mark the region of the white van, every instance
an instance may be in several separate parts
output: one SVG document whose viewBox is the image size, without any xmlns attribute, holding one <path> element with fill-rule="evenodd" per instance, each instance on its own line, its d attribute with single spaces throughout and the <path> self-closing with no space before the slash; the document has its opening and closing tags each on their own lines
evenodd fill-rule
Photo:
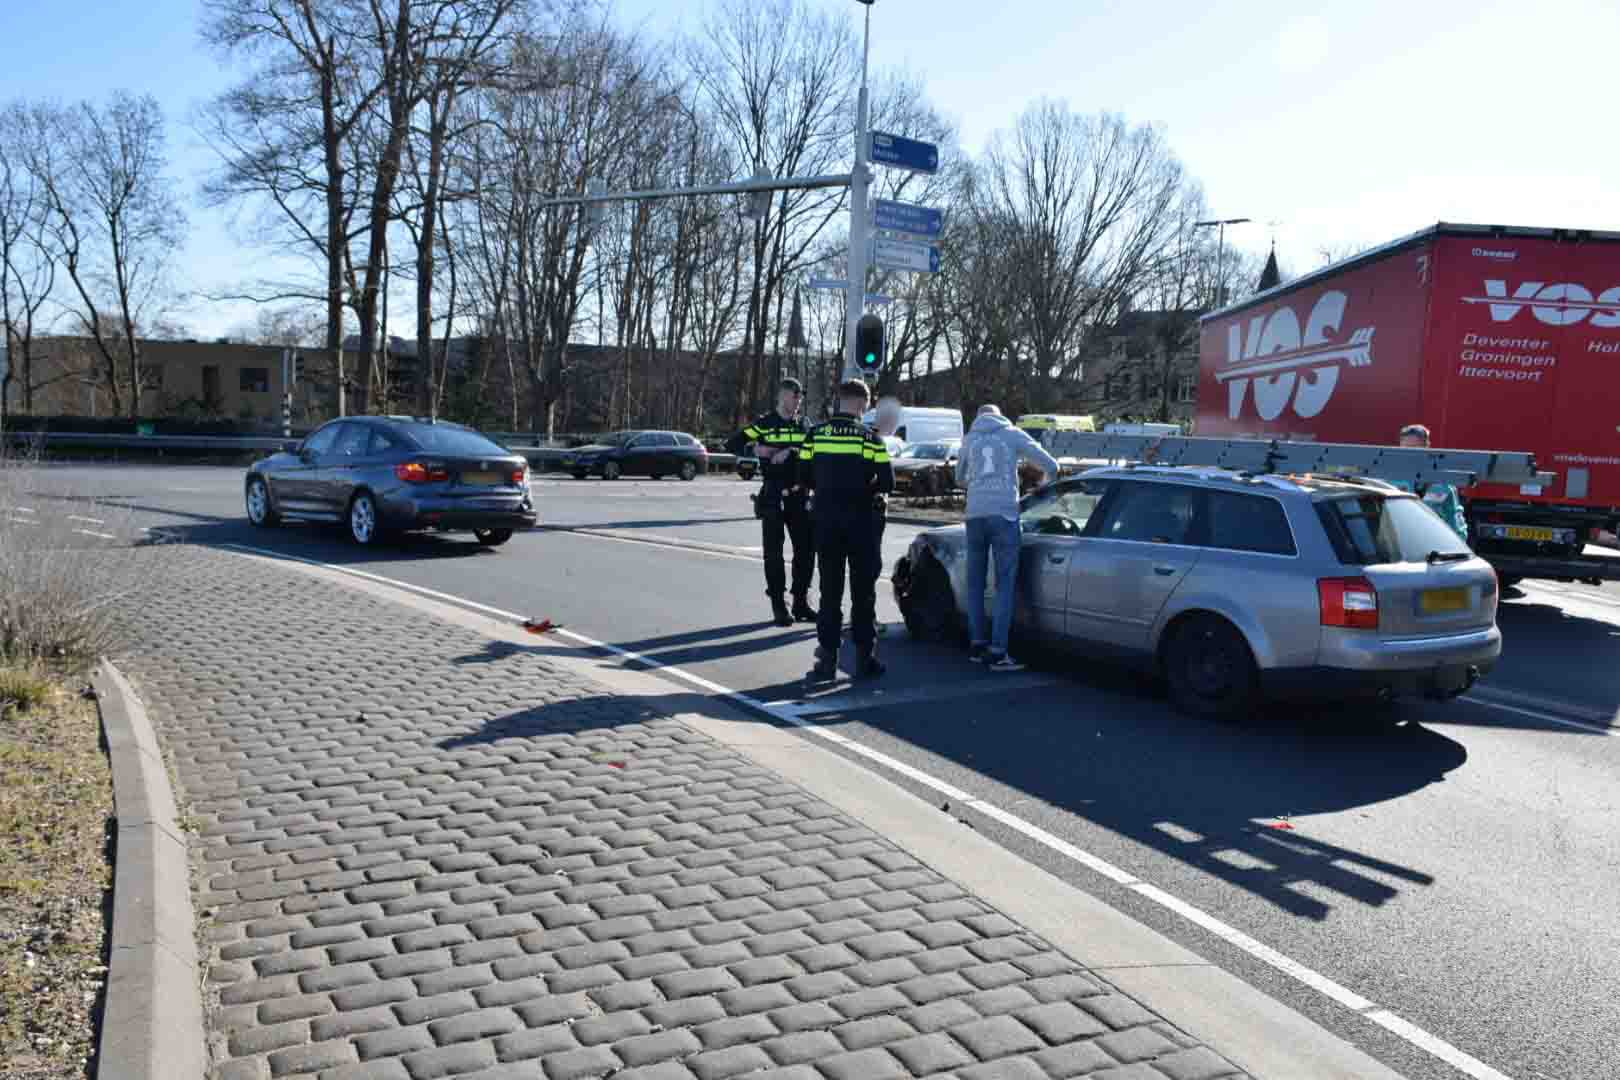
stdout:
<svg viewBox="0 0 1620 1080">
<path fill-rule="evenodd" d="M 902 407 L 900 423 L 895 432 L 894 436 L 907 444 L 962 439 L 964 434 L 962 414 L 959 409 L 938 407 Z M 862 419 L 869 425 L 876 425 L 877 413 L 875 408 L 868 411 Z"/>
</svg>

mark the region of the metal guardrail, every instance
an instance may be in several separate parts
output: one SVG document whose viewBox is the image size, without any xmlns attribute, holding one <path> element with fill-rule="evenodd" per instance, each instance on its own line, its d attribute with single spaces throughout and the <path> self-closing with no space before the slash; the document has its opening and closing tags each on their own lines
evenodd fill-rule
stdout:
<svg viewBox="0 0 1620 1080">
<path fill-rule="evenodd" d="M 68 432 L 9 429 L 0 434 L 0 444 L 23 448 L 144 450 L 149 451 L 185 451 L 193 453 L 262 451 L 273 452 L 296 443 L 299 439 L 270 435 L 249 436 L 147 435 L 119 433 Z M 564 455 L 573 452 L 572 448 L 526 445 L 507 442 L 508 449 L 525 457 L 531 465 L 544 469 L 557 467 Z M 736 455 L 709 453 L 708 457 L 710 470 L 729 471 L 736 468 Z"/>
<path fill-rule="evenodd" d="M 202 436 L 67 432 L 7 429 L 3 434 L 3 442 L 9 445 L 28 447 L 56 447 L 165 450 L 170 449 L 186 449 L 198 451 L 267 450 L 277 450 L 296 440 L 273 436 Z"/>
</svg>

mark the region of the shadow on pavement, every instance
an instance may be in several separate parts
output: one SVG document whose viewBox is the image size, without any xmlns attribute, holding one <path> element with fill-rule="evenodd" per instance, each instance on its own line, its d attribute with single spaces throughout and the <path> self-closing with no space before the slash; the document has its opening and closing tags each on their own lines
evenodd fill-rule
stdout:
<svg viewBox="0 0 1620 1080">
<path fill-rule="evenodd" d="M 1614 621 L 1577 614 L 1544 599 L 1545 593 L 1536 598 L 1516 601 L 1499 606 L 1498 623 L 1504 638 L 1503 654 L 1495 670 L 1479 686 L 1488 693 L 1491 689 L 1516 690 L 1535 694 L 1612 716 L 1620 706 L 1620 605 L 1614 605 Z M 1492 724 L 1542 728 L 1533 718 L 1493 712 L 1489 719 Z M 1576 729 L 1547 724 L 1546 729 L 1578 733 Z M 1608 607 L 1604 601 L 1595 598 L 1586 603 Z"/>
<path fill-rule="evenodd" d="M 711 516 L 683 519 L 627 519 L 598 522 L 543 523 L 537 528 L 541 531 L 561 531 L 676 528 L 742 522 L 750 522 L 758 520 L 750 513 L 745 515 Z"/>
<path fill-rule="evenodd" d="M 629 725 L 664 721 L 676 715 L 704 710 L 711 700 L 698 692 L 677 692 L 664 695 L 648 696 L 599 695 L 553 703 L 539 704 L 490 719 L 478 729 L 441 740 L 437 746 L 448 751 L 493 745 L 503 741 L 611 730 Z M 594 755 L 602 764 L 617 768 L 634 768 L 636 763 L 633 757 L 606 750 Z"/>
<path fill-rule="evenodd" d="M 1370 808 L 1441 782 L 1468 760 L 1464 746 L 1445 735 L 1414 724 L 1373 726 L 1342 716 L 1268 715 L 1247 726 L 1229 727 L 1188 720 L 1157 701 L 1116 702 L 1076 700 L 1077 686 L 1020 691 L 994 701 L 994 708 L 873 710 L 823 718 L 822 723 L 859 722 L 1020 792 L 1046 807 L 1016 811 L 1050 826 L 1050 809 L 1072 814 L 1244 889 L 1295 915 L 1323 921 L 1333 909 L 1328 893 L 1375 908 L 1396 898 L 1403 886 L 1433 884 L 1434 878 L 1423 870 L 1305 837 L 1287 826 L 1293 817 Z"/>
<path fill-rule="evenodd" d="M 812 640 L 815 629 L 807 625 L 762 635 L 760 631 L 775 630 L 774 623 L 763 621 L 634 641 L 611 643 L 615 646 L 641 655 L 653 664 L 678 666 L 763 652 L 782 646 Z M 455 658 L 452 662 L 457 665 L 490 664 L 521 655 L 568 653 L 575 656 L 593 651 L 587 647 L 570 645 L 551 648 L 518 645 L 502 641 L 489 641 L 480 652 Z M 634 664 L 639 668 L 646 668 L 647 664 Z M 546 635 L 537 635 L 538 641 Z"/>
</svg>

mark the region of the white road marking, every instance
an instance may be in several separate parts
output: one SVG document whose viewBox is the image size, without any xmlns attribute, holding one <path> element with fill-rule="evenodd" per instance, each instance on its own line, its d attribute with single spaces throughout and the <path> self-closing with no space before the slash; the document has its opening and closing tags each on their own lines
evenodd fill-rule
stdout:
<svg viewBox="0 0 1620 1080">
<path fill-rule="evenodd" d="M 8 523 L 15 525 L 38 526 L 40 522 L 28 518 L 11 516 L 13 517 L 8 517 Z"/>
<path fill-rule="evenodd" d="M 104 519 L 100 519 L 74 515 L 68 515 L 68 520 L 78 521 L 93 524 L 105 524 Z"/>
<path fill-rule="evenodd" d="M 562 525 L 546 526 L 543 531 L 560 531 L 615 542 L 668 549 L 672 548 L 706 556 L 757 563 L 761 561 L 761 556 L 729 552 L 708 547 L 693 546 L 690 542 L 672 543 L 652 538 L 631 538 L 588 529 L 580 529 Z"/>
<path fill-rule="evenodd" d="M 1043 829 L 930 774 L 793 713 L 680 668 L 564 628 L 551 632 L 589 648 L 615 655 L 763 713 L 883 766 L 990 818 L 1176 914 L 1333 1001 L 1379 1025 L 1428 1054 L 1453 1066 L 1473 1080 L 1509 1080 L 1513 1079 L 1349 989 L 1194 906 Z M 524 616 L 433 589 L 363 571 L 232 542 L 224 547 L 278 559 L 287 559 L 401 589 L 519 623 Z"/>
<path fill-rule="evenodd" d="M 72 531 L 76 534 L 86 535 L 104 539 L 115 540 L 119 538 L 116 535 L 92 530 L 75 528 Z"/>
<path fill-rule="evenodd" d="M 1476 1080 L 1512 1080 L 1507 1075 L 1469 1055 L 1385 1009 L 1376 1009 L 1363 1014 L 1370 1020 Z"/>
<path fill-rule="evenodd" d="M 1471 692 L 1462 696 L 1462 700 L 1488 708 L 1523 716 L 1541 721 L 1586 731 L 1601 735 L 1614 736 L 1620 733 L 1612 727 L 1570 719 L 1546 712 L 1484 699 Z"/>
</svg>

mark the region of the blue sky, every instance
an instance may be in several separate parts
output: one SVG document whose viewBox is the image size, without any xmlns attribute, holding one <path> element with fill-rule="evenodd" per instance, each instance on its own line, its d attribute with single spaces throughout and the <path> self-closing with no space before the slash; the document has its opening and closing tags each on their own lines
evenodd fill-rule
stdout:
<svg viewBox="0 0 1620 1080">
<path fill-rule="evenodd" d="M 1077 0 L 879 0 L 873 10 L 872 63 L 905 66 L 921 75 L 938 107 L 960 123 L 965 147 L 975 149 L 1037 97 L 1065 98 L 1079 110 L 1111 109 L 1161 128 L 1221 216 L 1250 216 L 1257 223 L 1227 232 L 1230 242 L 1261 252 L 1274 233 L 1281 258 L 1297 271 L 1314 265 L 1317 248 L 1378 243 L 1440 220 L 1620 229 L 1620 148 L 1609 121 L 1620 29 L 1620 5 L 1598 0 L 1566 0 L 1555 7 L 1485 0 L 1367 0 L 1312 15 L 1291 3 L 1233 2 L 1096 3 Z M 232 80 L 198 41 L 196 0 L 142 0 L 133 19 L 126 0 L 84 0 L 61 6 L 0 1 L 0 101 L 24 95 L 72 98 L 123 87 L 157 95 L 170 116 L 173 171 L 190 194 L 211 157 L 185 123 L 193 106 Z M 184 270 L 185 284 L 196 289 L 223 288 L 242 276 L 257 254 L 237 242 L 222 214 L 196 209 Z M 706 5 L 695 0 L 617 0 L 620 17 L 657 33 L 697 25 Z M 222 334 L 252 314 L 244 309 L 198 302 L 180 313 L 200 335 Z M 857 15 L 855 0 L 816 0 Z"/>
</svg>

